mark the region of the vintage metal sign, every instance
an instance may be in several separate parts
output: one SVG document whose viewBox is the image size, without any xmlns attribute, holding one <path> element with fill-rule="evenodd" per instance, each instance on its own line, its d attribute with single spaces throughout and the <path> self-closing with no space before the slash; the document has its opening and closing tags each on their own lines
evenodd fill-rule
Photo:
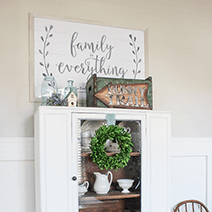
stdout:
<svg viewBox="0 0 212 212">
<path fill-rule="evenodd" d="M 147 83 L 143 84 L 144 83 L 126 84 L 115 84 L 109 83 L 109 84 L 96 93 L 95 96 L 96 97 L 106 105 L 109 107 L 121 107 L 125 108 L 144 109 L 150 109 L 150 105 L 149 105 L 147 97 L 148 85 Z"/>
<path fill-rule="evenodd" d="M 91 107 L 116 107 L 121 108 L 142 109 L 146 109 L 153 110 L 152 91 L 152 77 L 148 77 L 148 78 L 143 80 L 135 79 L 123 79 L 111 78 L 97 77 L 95 73 L 86 83 L 86 106 Z"/>
</svg>

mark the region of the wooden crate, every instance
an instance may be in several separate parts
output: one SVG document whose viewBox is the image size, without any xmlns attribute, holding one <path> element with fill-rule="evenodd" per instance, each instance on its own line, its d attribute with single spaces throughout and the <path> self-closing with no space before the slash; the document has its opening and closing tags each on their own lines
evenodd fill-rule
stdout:
<svg viewBox="0 0 212 212">
<path fill-rule="evenodd" d="M 104 107 L 119 108 L 142 109 L 153 110 L 152 91 L 152 77 L 148 77 L 148 78 L 143 80 L 137 79 L 129 79 L 107 78 L 97 77 L 95 73 L 86 83 L 86 107 Z"/>
</svg>

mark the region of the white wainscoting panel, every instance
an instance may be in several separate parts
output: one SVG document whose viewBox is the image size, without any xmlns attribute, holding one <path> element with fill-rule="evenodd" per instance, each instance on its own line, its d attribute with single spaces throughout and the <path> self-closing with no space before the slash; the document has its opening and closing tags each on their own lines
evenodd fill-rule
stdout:
<svg viewBox="0 0 212 212">
<path fill-rule="evenodd" d="M 35 212 L 35 207 L 34 192 L 35 194 L 34 185 L 34 153 L 33 155 L 34 149 L 34 138 L 0 138 L 0 212 Z"/>
<path fill-rule="evenodd" d="M 180 201 L 191 198 L 198 199 L 206 204 L 211 212 L 212 210 L 212 138 L 173 138 L 170 147 L 170 153 L 171 157 L 170 166 L 170 205 L 172 208 Z M 35 212 L 35 202 L 34 171 L 34 138 L 0 138 L 0 212 Z"/>
<path fill-rule="evenodd" d="M 196 199 L 201 201 L 208 206 L 209 210 L 212 210 L 212 148 L 212 138 L 173 138 L 171 145 L 171 160 L 170 167 L 171 183 L 170 187 L 171 201 L 171 208 L 181 201 L 189 199 Z"/>
</svg>

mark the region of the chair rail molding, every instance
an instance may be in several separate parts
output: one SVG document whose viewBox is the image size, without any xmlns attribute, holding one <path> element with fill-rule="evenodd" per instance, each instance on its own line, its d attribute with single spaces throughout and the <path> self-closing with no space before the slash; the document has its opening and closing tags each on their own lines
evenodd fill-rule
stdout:
<svg viewBox="0 0 212 212">
<path fill-rule="evenodd" d="M 9 160 L 34 160 L 34 138 L 32 137 L 1 137 L 0 140 L 0 161 Z M 172 141 L 170 147 L 170 153 L 171 157 L 178 156 L 196 156 L 205 155 L 212 156 L 212 138 L 192 138 L 174 137 L 173 136 Z"/>
<path fill-rule="evenodd" d="M 0 139 L 0 162 L 7 161 L 34 160 L 34 138 L 32 137 L 3 137 L 1 138 Z"/>
<path fill-rule="evenodd" d="M 207 154 L 208 155 L 212 155 L 212 138 L 204 137 L 200 138 L 188 137 L 183 138 L 179 137 L 172 137 L 171 148 L 171 156 L 190 155 L 199 155 L 203 154 L 203 155 Z M 183 149 L 182 147 L 183 145 Z"/>
</svg>

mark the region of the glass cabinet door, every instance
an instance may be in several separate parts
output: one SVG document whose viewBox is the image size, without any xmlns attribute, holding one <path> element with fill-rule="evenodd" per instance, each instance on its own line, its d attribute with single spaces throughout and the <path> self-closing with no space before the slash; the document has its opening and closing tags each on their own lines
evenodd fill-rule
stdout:
<svg viewBox="0 0 212 212">
<path fill-rule="evenodd" d="M 101 170 L 93 161 L 91 154 L 90 144 L 91 138 L 95 135 L 95 131 L 102 126 L 107 125 L 106 114 L 74 114 L 73 125 L 73 140 L 76 144 L 77 160 L 78 162 L 75 168 L 76 168 L 78 188 L 78 198 L 77 207 L 80 212 L 101 212 L 105 211 L 134 212 L 142 212 L 142 200 L 141 196 L 142 192 L 142 141 L 144 137 L 143 133 L 144 129 L 143 123 L 144 117 L 140 117 L 133 115 L 115 115 L 115 125 L 122 127 L 131 135 L 131 140 L 133 144 L 130 161 L 128 163 L 124 168 L 116 170 L 105 169 Z M 112 157 L 117 154 L 120 150 L 117 145 L 116 141 L 107 140 L 105 147 L 108 156 Z M 98 179 L 98 183 L 102 183 L 102 186 L 109 186 L 109 193 L 99 194 L 95 191 L 95 183 L 97 184 Z M 129 187 L 125 187 L 127 183 Z"/>
</svg>

